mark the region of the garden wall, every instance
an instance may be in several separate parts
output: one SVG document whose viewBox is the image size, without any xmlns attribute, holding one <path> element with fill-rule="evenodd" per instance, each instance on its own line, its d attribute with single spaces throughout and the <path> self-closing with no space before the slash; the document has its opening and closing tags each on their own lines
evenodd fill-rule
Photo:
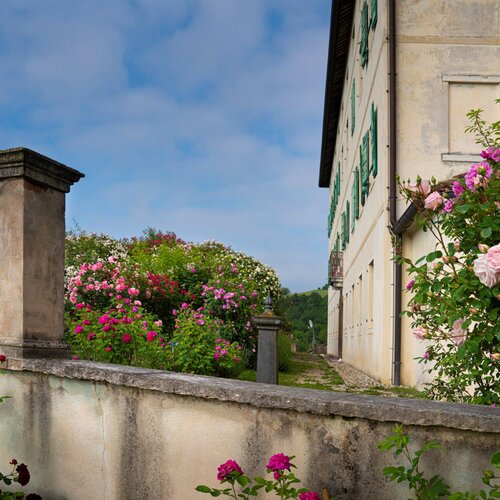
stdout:
<svg viewBox="0 0 500 500">
<path fill-rule="evenodd" d="M 0 463 L 5 464 L 13 457 L 28 464 L 33 475 L 28 491 L 36 491 L 46 499 L 166 499 L 187 500 L 205 497 L 193 489 L 200 483 L 216 486 L 216 467 L 229 458 L 237 460 L 247 474 L 264 475 L 268 456 L 277 452 L 296 455 L 297 473 L 307 487 L 318 490 L 324 487 L 341 499 L 390 499 L 409 498 L 407 487 L 386 482 L 382 475 L 382 467 L 397 463 L 391 452 L 378 452 L 377 442 L 391 431 L 394 422 L 401 422 L 420 445 L 426 440 L 437 439 L 443 444 L 444 451 L 434 450 L 424 462 L 424 469 L 430 474 L 440 473 L 457 489 L 480 489 L 482 470 L 488 467 L 490 454 L 500 446 L 500 412 L 495 408 L 300 389 L 80 361 L 10 360 L 8 369 L 0 378 L 0 395 L 13 395 L 0 406 Z"/>
</svg>

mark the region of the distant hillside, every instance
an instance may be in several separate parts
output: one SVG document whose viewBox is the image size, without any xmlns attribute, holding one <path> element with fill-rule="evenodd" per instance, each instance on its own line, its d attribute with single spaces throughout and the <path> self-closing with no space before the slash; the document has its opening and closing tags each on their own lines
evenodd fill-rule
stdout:
<svg viewBox="0 0 500 500">
<path fill-rule="evenodd" d="M 306 292 L 286 294 L 281 300 L 279 306 L 279 313 L 286 318 L 289 332 L 293 334 L 294 339 L 298 340 L 299 348 L 302 352 L 310 349 L 312 345 L 312 330 L 309 325 L 309 319 L 313 322 L 316 341 L 316 344 L 326 344 L 327 334 L 327 310 L 328 290 L 312 290 Z"/>
</svg>

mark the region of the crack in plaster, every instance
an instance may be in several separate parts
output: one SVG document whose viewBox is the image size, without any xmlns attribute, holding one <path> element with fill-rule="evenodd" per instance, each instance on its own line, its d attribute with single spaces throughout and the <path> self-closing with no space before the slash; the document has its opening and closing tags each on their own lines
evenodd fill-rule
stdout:
<svg viewBox="0 0 500 500">
<path fill-rule="evenodd" d="M 107 498 L 106 493 L 106 485 L 105 456 L 106 446 L 105 437 L 104 414 L 102 404 L 97 387 L 97 383 L 94 381 L 93 386 L 94 384 L 94 389 L 95 393 L 98 403 L 98 410 L 100 414 L 101 418 L 102 447 L 102 452 L 101 457 L 102 464 L 101 469 L 103 477 L 103 498 L 105 499 Z"/>
</svg>

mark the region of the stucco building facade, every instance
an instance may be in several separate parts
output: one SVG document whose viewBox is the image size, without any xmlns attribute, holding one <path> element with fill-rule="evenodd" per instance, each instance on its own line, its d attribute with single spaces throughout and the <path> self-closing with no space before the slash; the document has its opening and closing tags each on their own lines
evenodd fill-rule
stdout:
<svg viewBox="0 0 500 500">
<path fill-rule="evenodd" d="M 399 196 L 396 178 L 409 179 L 435 177 L 439 182 L 464 172 L 480 156 L 474 137 L 463 133 L 467 122 L 466 113 L 473 108 L 483 108 L 486 121 L 500 120 L 500 104 L 494 102 L 500 97 L 500 1 L 491 0 L 333 0 L 326 89 L 319 185 L 330 190 L 328 233 L 330 279 L 328 321 L 328 351 L 384 383 L 422 386 L 428 375 L 415 359 L 425 351 L 425 346 L 412 337 L 409 318 L 399 316 L 405 305 L 404 285 L 409 281 L 403 268 L 392 260 L 397 242 L 404 256 L 416 259 L 431 249 L 432 240 L 411 225 L 406 202 Z"/>
</svg>

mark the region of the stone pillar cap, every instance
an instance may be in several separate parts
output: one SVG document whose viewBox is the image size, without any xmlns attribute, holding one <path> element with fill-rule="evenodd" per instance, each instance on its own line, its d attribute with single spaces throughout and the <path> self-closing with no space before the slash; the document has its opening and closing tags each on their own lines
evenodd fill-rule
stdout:
<svg viewBox="0 0 500 500">
<path fill-rule="evenodd" d="M 69 193 L 71 185 L 86 175 L 76 170 L 29 149 L 22 147 L 0 150 L 0 180 L 5 179 L 22 177 L 42 185 L 48 186 L 65 193 Z"/>
</svg>

